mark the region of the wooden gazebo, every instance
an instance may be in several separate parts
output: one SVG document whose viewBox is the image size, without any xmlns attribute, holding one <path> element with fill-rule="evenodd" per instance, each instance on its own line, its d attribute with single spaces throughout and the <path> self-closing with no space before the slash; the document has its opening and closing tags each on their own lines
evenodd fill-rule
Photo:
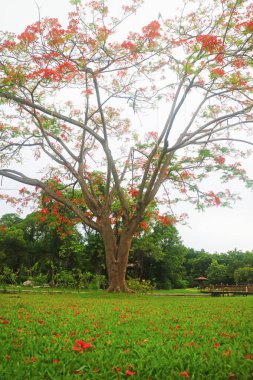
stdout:
<svg viewBox="0 0 253 380">
<path fill-rule="evenodd" d="M 199 286 L 199 288 L 204 288 L 205 286 L 204 282 L 209 279 L 207 279 L 207 278 L 203 276 L 200 276 L 196 278 L 195 277 L 195 281 L 197 281 Z"/>
</svg>

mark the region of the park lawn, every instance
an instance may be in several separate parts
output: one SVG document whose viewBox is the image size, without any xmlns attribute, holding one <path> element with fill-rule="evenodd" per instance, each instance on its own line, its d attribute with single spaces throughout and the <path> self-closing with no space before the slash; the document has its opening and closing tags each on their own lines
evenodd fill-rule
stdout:
<svg viewBox="0 0 253 380">
<path fill-rule="evenodd" d="M 196 380 L 253 379 L 253 327 L 252 323 L 253 297 L 190 298 L 161 297 L 142 295 L 129 295 L 107 294 L 101 291 L 83 294 L 0 294 L 0 379 L 5 380 L 94 379 L 124 379 L 129 378 L 145 380 L 174 380 L 187 378 Z"/>
</svg>

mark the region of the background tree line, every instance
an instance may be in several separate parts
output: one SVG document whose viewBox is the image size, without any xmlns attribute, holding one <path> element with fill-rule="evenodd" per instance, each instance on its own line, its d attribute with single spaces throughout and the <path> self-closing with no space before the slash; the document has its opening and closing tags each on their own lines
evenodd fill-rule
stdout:
<svg viewBox="0 0 253 380">
<path fill-rule="evenodd" d="M 0 282 L 10 284 L 20 284 L 27 280 L 33 280 L 36 285 L 49 284 L 53 286 L 64 286 L 97 288 L 106 286 L 106 272 L 103 243 L 99 234 L 92 231 L 75 228 L 71 234 L 64 236 L 60 235 L 56 226 L 47 222 L 42 222 L 38 217 L 38 213 L 34 212 L 22 218 L 15 214 L 5 214 L 0 219 Z M 172 225 L 166 226 L 156 221 L 151 230 L 143 231 L 139 236 L 135 238 L 132 246 L 128 268 L 128 278 L 149 282 L 158 288 L 165 289 L 197 286 L 196 277 L 203 275 L 207 277 L 209 284 L 216 284 L 253 283 L 253 251 L 242 252 L 235 250 L 224 253 L 211 254 L 203 250 L 199 251 L 184 246 L 176 228 Z"/>
</svg>

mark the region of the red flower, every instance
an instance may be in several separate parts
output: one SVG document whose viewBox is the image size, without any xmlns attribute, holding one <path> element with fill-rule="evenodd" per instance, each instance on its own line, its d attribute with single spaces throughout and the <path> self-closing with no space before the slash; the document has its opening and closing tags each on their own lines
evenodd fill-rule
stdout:
<svg viewBox="0 0 253 380">
<path fill-rule="evenodd" d="M 133 188 L 128 191 L 130 195 L 134 198 L 136 198 L 139 194 L 139 190 Z"/>
<path fill-rule="evenodd" d="M 55 359 L 52 361 L 56 364 L 58 364 L 59 360 L 57 359 Z"/>
<path fill-rule="evenodd" d="M 82 92 L 86 95 L 92 95 L 93 94 L 93 90 L 90 88 L 88 88 Z"/>
<path fill-rule="evenodd" d="M 231 350 L 228 350 L 224 352 L 223 355 L 228 356 L 231 354 Z"/>
<path fill-rule="evenodd" d="M 173 219 L 171 218 L 166 217 L 168 216 L 163 216 L 161 215 L 157 217 L 158 220 L 165 225 L 168 225 L 173 224 Z"/>
<path fill-rule="evenodd" d="M 138 46 L 130 41 L 124 41 L 121 45 L 122 48 L 127 49 L 131 51 L 134 51 L 136 48 Z"/>
<path fill-rule="evenodd" d="M 217 341 L 214 345 L 214 348 L 218 348 L 220 345 Z"/>
<path fill-rule="evenodd" d="M 84 342 L 83 340 L 79 339 L 80 340 L 76 340 L 76 346 L 74 346 L 71 348 L 75 351 L 83 352 L 84 351 L 92 347 L 92 344 L 90 343 Z"/>
<path fill-rule="evenodd" d="M 145 221 L 141 221 L 143 222 L 140 222 L 139 227 L 140 225 L 141 230 L 145 231 L 146 230 L 150 227 L 149 226 Z"/>
<path fill-rule="evenodd" d="M 215 77 L 218 76 L 224 76 L 225 72 L 223 69 L 219 68 L 214 68 L 216 69 L 211 70 L 211 72 Z"/>
<path fill-rule="evenodd" d="M 225 158 L 221 156 L 217 156 L 215 159 L 216 162 L 221 165 L 225 163 Z"/>
<path fill-rule="evenodd" d="M 5 225 L 1 225 L 1 231 L 4 232 L 6 231 L 6 226 Z"/>
<path fill-rule="evenodd" d="M 224 50 L 224 46 L 221 39 L 220 40 L 217 36 L 209 35 L 200 35 L 196 37 L 196 39 L 197 43 L 201 43 L 201 48 L 206 51 L 212 54 L 215 52 L 221 52 Z"/>
<path fill-rule="evenodd" d="M 249 358 L 249 360 L 252 359 L 253 359 L 253 354 L 247 354 L 244 356 L 245 357 L 243 358 L 248 360 Z"/>
<path fill-rule="evenodd" d="M 252 20 L 248 20 L 250 21 L 247 21 L 240 24 L 245 27 L 246 32 L 251 33 L 253 32 L 253 22 Z"/>
<path fill-rule="evenodd" d="M 114 367 L 111 369 L 117 373 L 121 371 L 121 368 L 119 367 Z"/>
<path fill-rule="evenodd" d="M 180 375 L 186 378 L 189 378 L 190 377 L 187 371 L 184 371 L 180 373 Z"/>
<path fill-rule="evenodd" d="M 221 203 L 220 198 L 211 191 L 211 192 L 207 194 L 208 196 L 212 198 L 215 205 L 219 206 Z"/>
<path fill-rule="evenodd" d="M 156 20 L 154 20 L 146 26 L 142 28 L 142 30 L 145 35 L 148 39 L 153 39 L 159 36 L 160 36 L 159 30 L 160 28 L 160 23 Z"/>
<path fill-rule="evenodd" d="M 129 376 L 132 376 L 136 374 L 137 373 L 129 370 L 126 370 L 125 373 L 126 374 Z"/>
</svg>

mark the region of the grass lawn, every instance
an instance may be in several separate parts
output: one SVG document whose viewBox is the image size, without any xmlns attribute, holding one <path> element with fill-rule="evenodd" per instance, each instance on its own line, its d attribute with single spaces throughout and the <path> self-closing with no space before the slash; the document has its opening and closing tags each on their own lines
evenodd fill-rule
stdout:
<svg viewBox="0 0 253 380">
<path fill-rule="evenodd" d="M 36 293 L 26 294 L 0 294 L 0 379 L 5 380 L 102 379 L 106 380 L 131 378 L 145 380 L 174 380 L 187 378 L 198 380 L 210 379 L 214 380 L 233 379 L 247 380 L 253 378 L 253 326 L 252 321 L 253 297 L 190 298 L 108 294 L 100 291 L 81 294 L 40 294 Z"/>
</svg>

